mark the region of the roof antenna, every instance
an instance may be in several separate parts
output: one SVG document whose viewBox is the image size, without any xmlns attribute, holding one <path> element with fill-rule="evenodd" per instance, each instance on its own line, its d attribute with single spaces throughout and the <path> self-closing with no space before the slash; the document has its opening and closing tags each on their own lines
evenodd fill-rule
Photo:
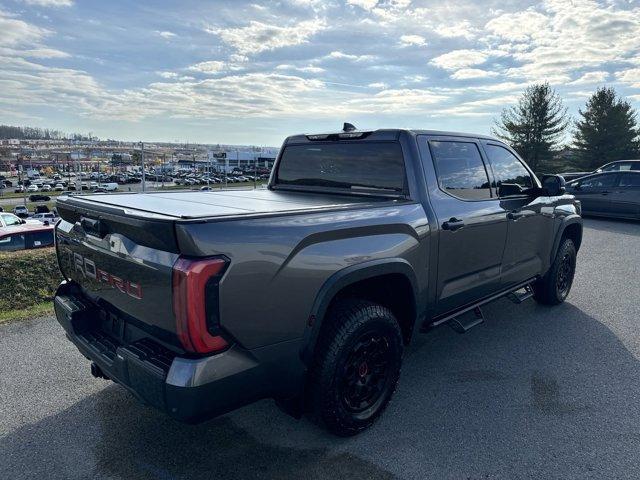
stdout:
<svg viewBox="0 0 640 480">
<path fill-rule="evenodd" d="M 355 131 L 356 129 L 356 128 L 353 124 L 345 122 L 343 125 L 343 131 L 348 132 Z"/>
</svg>

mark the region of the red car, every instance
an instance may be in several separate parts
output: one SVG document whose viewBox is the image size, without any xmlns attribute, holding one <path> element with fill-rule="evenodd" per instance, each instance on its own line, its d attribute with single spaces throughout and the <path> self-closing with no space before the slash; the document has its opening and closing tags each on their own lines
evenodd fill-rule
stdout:
<svg viewBox="0 0 640 480">
<path fill-rule="evenodd" d="M 44 225 L 25 224 L 15 226 L 0 228 L 0 251 L 13 251 L 29 249 L 49 247 L 54 245 L 54 227 L 50 225 Z"/>
</svg>

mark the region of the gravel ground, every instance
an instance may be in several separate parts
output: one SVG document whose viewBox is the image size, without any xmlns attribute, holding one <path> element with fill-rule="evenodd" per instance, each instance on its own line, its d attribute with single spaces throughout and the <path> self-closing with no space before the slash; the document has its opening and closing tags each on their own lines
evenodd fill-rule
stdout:
<svg viewBox="0 0 640 480">
<path fill-rule="evenodd" d="M 50 318 L 0 326 L 0 477 L 15 480 L 24 478 L 233 479 L 405 478 L 409 479 L 640 478 L 640 264 L 640 224 L 588 219 L 574 287 L 566 304 L 549 309 L 528 301 L 519 306 L 502 299 L 484 308 L 486 323 L 461 336 L 446 327 L 418 337 L 407 353 L 399 389 L 389 409 L 375 427 L 354 439 L 334 439 L 305 420 L 297 421 L 281 413 L 271 401 L 263 401 L 198 426 L 182 425 L 149 408 L 140 405 L 119 386 L 90 377 L 88 363 L 63 336 L 61 328 Z"/>
</svg>

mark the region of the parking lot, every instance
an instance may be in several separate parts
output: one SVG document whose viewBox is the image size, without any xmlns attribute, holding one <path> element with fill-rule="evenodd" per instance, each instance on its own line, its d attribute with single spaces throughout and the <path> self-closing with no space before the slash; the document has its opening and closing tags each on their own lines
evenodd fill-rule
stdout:
<svg viewBox="0 0 640 480">
<path fill-rule="evenodd" d="M 381 421 L 360 436 L 346 440 L 332 437 L 305 420 L 297 421 L 281 413 L 272 401 L 266 400 L 198 426 L 182 425 L 139 403 L 117 385 L 91 377 L 88 363 L 65 338 L 61 329 L 51 317 L 0 326 L 0 459 L 3 477 L 12 479 L 35 478 L 229 479 L 264 478 L 288 479 L 355 478 L 457 479 L 532 478 L 639 478 L 640 441 L 640 223 L 586 219 L 583 245 L 579 255 L 575 284 L 566 304 L 553 308 L 539 306 L 530 300 L 519 306 L 502 299 L 484 308 L 486 323 L 462 336 L 445 327 L 417 337 L 407 352 L 398 393 Z"/>
</svg>

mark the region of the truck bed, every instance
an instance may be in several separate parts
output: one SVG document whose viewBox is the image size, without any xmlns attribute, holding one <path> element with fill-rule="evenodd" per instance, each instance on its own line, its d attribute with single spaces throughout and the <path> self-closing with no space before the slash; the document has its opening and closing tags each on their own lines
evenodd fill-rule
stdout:
<svg viewBox="0 0 640 480">
<path fill-rule="evenodd" d="M 75 197 L 61 197 L 57 204 L 62 208 L 75 206 L 111 212 L 126 210 L 129 216 L 148 218 L 150 213 L 155 220 L 186 220 L 251 215 L 291 213 L 310 210 L 346 208 L 390 200 L 387 198 L 363 197 L 343 195 L 317 194 L 306 192 L 275 191 L 266 189 L 254 190 L 239 190 L 158 192 L 145 194 L 132 193 L 112 194 L 106 195 L 98 194 Z"/>
</svg>

